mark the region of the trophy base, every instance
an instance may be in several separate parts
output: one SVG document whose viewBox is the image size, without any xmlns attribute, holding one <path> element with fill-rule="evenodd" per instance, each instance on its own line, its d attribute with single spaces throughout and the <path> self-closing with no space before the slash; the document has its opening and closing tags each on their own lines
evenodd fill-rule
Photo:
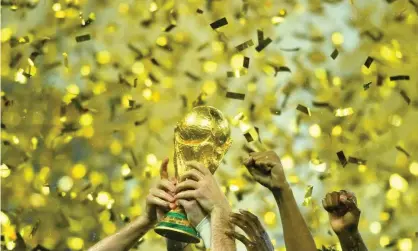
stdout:
<svg viewBox="0 0 418 251">
<path fill-rule="evenodd" d="M 154 230 L 158 234 L 167 238 L 173 240 L 186 243 L 199 243 L 200 239 L 197 232 L 191 225 L 183 211 L 180 209 L 176 209 L 167 213 L 166 217 L 162 221 L 158 223 Z"/>
</svg>

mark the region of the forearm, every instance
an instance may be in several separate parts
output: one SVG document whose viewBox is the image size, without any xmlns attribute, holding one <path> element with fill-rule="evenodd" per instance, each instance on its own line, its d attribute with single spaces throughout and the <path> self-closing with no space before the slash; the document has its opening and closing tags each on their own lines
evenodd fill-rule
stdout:
<svg viewBox="0 0 418 251">
<path fill-rule="evenodd" d="M 316 248 L 314 240 L 302 215 L 299 209 L 290 186 L 287 184 L 279 190 L 274 192 L 273 193 L 280 211 L 280 215 L 283 227 L 284 237 L 286 249 L 289 251 L 297 251 L 301 250 L 308 251 L 316 251 Z"/>
<path fill-rule="evenodd" d="M 357 231 L 353 233 L 339 234 L 338 236 L 343 251 L 368 251 L 368 250 L 359 232 Z"/>
<path fill-rule="evenodd" d="M 125 251 L 132 247 L 138 239 L 139 239 L 153 227 L 153 224 L 144 217 L 139 217 L 124 227 L 116 233 L 112 235 L 107 237 L 96 244 L 87 251 Z"/>
<path fill-rule="evenodd" d="M 218 251 L 235 251 L 236 249 L 235 244 L 235 240 L 229 237 L 224 233 L 227 231 L 232 231 L 233 229 L 232 225 L 228 223 L 231 211 L 230 206 L 222 208 L 216 208 L 212 210 L 211 217 L 211 226 L 212 238 L 211 249 Z"/>
</svg>

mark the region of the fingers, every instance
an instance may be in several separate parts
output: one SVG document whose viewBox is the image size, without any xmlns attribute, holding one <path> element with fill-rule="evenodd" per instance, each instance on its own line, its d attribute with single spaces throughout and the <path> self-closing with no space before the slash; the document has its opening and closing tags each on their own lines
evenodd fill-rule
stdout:
<svg viewBox="0 0 418 251">
<path fill-rule="evenodd" d="M 347 207 L 348 210 L 356 215 L 360 215 L 361 212 L 357 205 L 356 198 L 353 193 L 344 191 L 341 193 L 339 197 L 340 202 Z"/>
<path fill-rule="evenodd" d="M 210 174 L 210 171 L 202 164 L 196 161 L 190 161 L 185 163 L 188 168 L 192 168 L 199 171 L 200 172 L 204 175 L 206 175 Z"/>
<path fill-rule="evenodd" d="M 246 166 L 254 165 L 254 160 L 250 155 L 248 158 L 244 159 L 243 164 Z"/>
<path fill-rule="evenodd" d="M 168 158 L 165 158 L 162 163 L 160 169 L 160 178 L 163 179 L 168 179 L 168 171 L 167 171 L 169 160 Z"/>
<path fill-rule="evenodd" d="M 254 240 L 255 239 L 257 235 L 257 231 L 253 228 L 251 223 L 247 220 L 245 216 L 240 214 L 232 213 L 230 217 L 230 222 L 242 229 L 247 235 L 251 240 Z"/>
<path fill-rule="evenodd" d="M 148 205 L 152 205 L 166 209 L 170 209 L 170 203 L 161 199 L 161 198 L 156 197 L 150 194 L 149 196 L 148 194 L 146 201 Z"/>
<path fill-rule="evenodd" d="M 253 166 L 249 165 L 250 166 L 246 166 L 247 169 L 256 181 L 261 184 L 265 186 L 269 184 L 270 180 L 270 176 L 268 176 L 262 172 L 258 169 Z"/>
<path fill-rule="evenodd" d="M 323 206 L 325 210 L 331 213 L 338 207 L 339 203 L 339 194 L 336 192 L 332 192 L 334 193 L 327 193 L 325 197 L 322 201 Z M 332 199 L 336 197 L 336 198 L 338 200 Z M 337 195 L 334 194 L 337 193 Z"/>
<path fill-rule="evenodd" d="M 245 210 L 241 210 L 240 208 L 240 213 L 246 216 L 254 227 L 256 227 L 259 233 L 263 233 L 261 232 L 265 231 L 264 227 L 262 226 L 260 220 L 259 222 L 259 218 L 250 212 Z"/>
<path fill-rule="evenodd" d="M 190 200 L 180 199 L 176 201 L 184 208 L 186 212 L 192 209 L 193 209 L 194 205 L 195 207 L 197 203 L 195 200 Z"/>
<path fill-rule="evenodd" d="M 204 177 L 204 175 L 200 172 L 194 169 L 187 171 L 180 177 L 180 182 L 184 181 L 188 179 L 193 179 L 191 180 L 199 181 L 203 179 Z"/>
<path fill-rule="evenodd" d="M 188 200 L 197 199 L 198 195 L 197 191 L 195 190 L 186 190 L 188 191 L 183 191 L 179 193 L 176 194 L 175 197 L 176 200 L 184 199 Z"/>
<path fill-rule="evenodd" d="M 174 184 L 168 180 L 166 179 L 162 179 L 164 180 L 160 180 L 157 186 L 157 188 L 173 193 L 176 191 L 176 188 Z"/>
<path fill-rule="evenodd" d="M 168 202 L 174 202 L 175 200 L 173 196 L 163 190 L 155 188 L 153 188 L 150 190 L 150 194 L 155 197 L 157 197 L 164 200 Z"/>
<path fill-rule="evenodd" d="M 238 239 L 241 242 L 246 246 L 247 250 L 252 250 L 253 246 L 252 242 L 245 237 L 245 236 L 234 231 L 229 231 L 225 232 L 226 235 L 232 238 Z"/>
<path fill-rule="evenodd" d="M 198 188 L 198 182 L 197 182 L 193 180 L 186 180 L 176 185 L 175 192 L 178 193 L 185 190 L 194 190 Z"/>
</svg>

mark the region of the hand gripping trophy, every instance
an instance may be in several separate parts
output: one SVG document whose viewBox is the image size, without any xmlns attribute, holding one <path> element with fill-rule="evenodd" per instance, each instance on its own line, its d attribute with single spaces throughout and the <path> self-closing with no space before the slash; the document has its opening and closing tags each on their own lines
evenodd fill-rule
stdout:
<svg viewBox="0 0 418 251">
<path fill-rule="evenodd" d="M 194 108 L 179 121 L 175 129 L 174 136 L 174 158 L 175 174 L 177 178 L 187 171 L 185 163 L 193 160 L 203 163 L 213 174 L 216 170 L 232 142 L 230 135 L 230 130 L 228 121 L 218 109 L 210 106 L 199 106 Z M 182 208 L 178 207 L 168 212 L 164 218 L 156 225 L 155 232 L 167 238 L 182 242 L 191 243 L 198 243 L 200 239 L 197 232 L 187 219 L 187 216 Z"/>
</svg>

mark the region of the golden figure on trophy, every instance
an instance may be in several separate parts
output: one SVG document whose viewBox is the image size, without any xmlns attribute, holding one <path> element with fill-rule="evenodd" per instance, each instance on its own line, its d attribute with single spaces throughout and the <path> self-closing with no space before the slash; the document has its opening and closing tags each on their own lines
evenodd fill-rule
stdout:
<svg viewBox="0 0 418 251">
<path fill-rule="evenodd" d="M 213 173 L 215 172 L 232 142 L 230 135 L 230 130 L 228 121 L 218 109 L 210 106 L 197 106 L 190 111 L 176 126 L 174 136 L 174 158 L 175 174 L 177 178 L 186 172 L 186 162 L 195 160 L 203 164 Z M 187 219 L 187 217 L 183 209 L 179 207 L 167 213 L 163 220 L 158 223 L 155 230 L 158 234 L 174 240 L 189 243 L 198 243 L 200 239 L 197 232 Z"/>
</svg>

